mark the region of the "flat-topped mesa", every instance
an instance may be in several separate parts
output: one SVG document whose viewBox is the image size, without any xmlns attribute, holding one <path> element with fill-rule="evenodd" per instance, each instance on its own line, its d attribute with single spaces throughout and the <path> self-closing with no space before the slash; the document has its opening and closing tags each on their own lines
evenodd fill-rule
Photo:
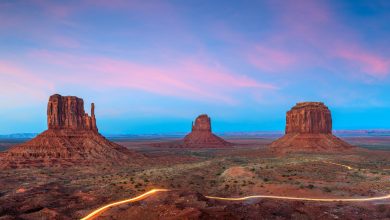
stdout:
<svg viewBox="0 0 390 220">
<path fill-rule="evenodd" d="M 192 132 L 199 132 L 197 131 L 204 132 L 210 132 L 211 134 L 211 121 L 207 114 L 202 114 L 196 118 L 195 123 L 192 124 Z"/>
<path fill-rule="evenodd" d="M 330 109 L 321 102 L 303 102 L 301 103 L 297 103 L 291 110 L 287 112 L 286 117 L 286 129 L 285 133 L 288 134 L 300 133 L 301 134 L 332 134 L 332 119 Z"/>
<path fill-rule="evenodd" d="M 303 102 L 297 104 L 286 113 L 286 128 L 285 135 L 272 143 L 270 146 L 273 151 L 281 153 L 300 152 L 322 152 L 337 153 L 355 148 L 332 134 L 332 120 L 331 113 L 327 106 L 320 102 Z"/>
<path fill-rule="evenodd" d="M 62 96 L 58 94 L 50 96 L 47 108 L 47 117 L 48 129 L 78 129 L 98 131 L 96 124 L 96 119 L 94 113 L 94 103 L 91 104 L 91 116 L 84 112 L 84 103 L 83 99 L 73 96 Z"/>
</svg>

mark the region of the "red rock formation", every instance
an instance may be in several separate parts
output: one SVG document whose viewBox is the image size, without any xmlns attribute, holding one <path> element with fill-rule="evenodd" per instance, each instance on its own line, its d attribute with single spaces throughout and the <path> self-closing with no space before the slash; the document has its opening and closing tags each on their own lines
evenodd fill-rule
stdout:
<svg viewBox="0 0 390 220">
<path fill-rule="evenodd" d="M 286 134 L 294 133 L 309 134 L 332 134 L 332 121 L 331 114 L 329 110 L 323 103 L 319 102 L 302 102 L 304 103 L 299 103 L 295 106 L 289 111 L 287 112 L 286 117 Z"/>
<path fill-rule="evenodd" d="M 232 145 L 232 144 L 213 134 L 212 132 L 211 125 L 211 121 L 209 117 L 205 114 L 198 116 L 195 121 L 196 122 L 192 124 L 192 132 L 185 136 L 184 141 L 183 139 L 184 144 L 183 145 L 184 147 L 205 148 L 214 148 L 227 147 Z"/>
<path fill-rule="evenodd" d="M 84 104 L 83 99 L 73 96 L 63 96 L 56 94 L 50 97 L 49 100 L 47 110 L 47 121 L 49 129 L 84 129 L 97 131 L 96 121 L 94 113 L 94 103 L 91 104 L 91 116 L 84 112 Z"/>
<path fill-rule="evenodd" d="M 271 149 L 275 151 L 283 153 L 294 152 L 319 152 L 323 151 L 328 152 L 337 152 L 351 149 L 354 147 L 338 138 L 332 134 L 332 119 L 330 110 L 321 102 L 304 102 L 302 103 L 297 103 L 286 115 L 286 128 L 285 135 L 271 144 Z"/>
<path fill-rule="evenodd" d="M 74 96 L 63 96 L 56 94 L 49 98 L 47 114 L 48 129 L 33 139 L 25 143 L 12 147 L 2 156 L 3 160 L 0 161 L 0 167 L 21 167 L 53 165 L 61 166 L 64 165 L 90 163 L 119 163 L 124 162 L 137 154 L 115 143 L 111 142 L 98 133 L 94 111 L 94 104 L 91 105 L 91 116 L 85 113 L 83 100 Z"/>
<path fill-rule="evenodd" d="M 211 119 L 205 114 L 198 116 L 195 121 L 196 122 L 192 124 L 192 132 L 207 132 L 211 133 Z"/>
</svg>

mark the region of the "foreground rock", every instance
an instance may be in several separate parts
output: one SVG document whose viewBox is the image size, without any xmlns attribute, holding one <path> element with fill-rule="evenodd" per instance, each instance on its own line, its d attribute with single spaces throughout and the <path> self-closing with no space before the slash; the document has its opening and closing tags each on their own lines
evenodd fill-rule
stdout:
<svg viewBox="0 0 390 220">
<path fill-rule="evenodd" d="M 106 163 L 115 164 L 124 162 L 136 156 L 141 156 L 121 146 L 108 140 L 98 133 L 98 129 L 96 125 L 96 119 L 94 113 L 94 105 L 92 102 L 91 111 L 91 116 L 85 113 L 83 100 L 74 96 L 62 96 L 57 94 L 50 97 L 48 104 L 47 115 L 48 129 L 33 139 L 25 143 L 15 146 L 11 148 L 1 156 L 0 167 L 12 167 L 51 166 L 65 166 L 75 164 Z"/>
<path fill-rule="evenodd" d="M 211 119 L 205 114 L 198 116 L 192 126 L 192 132 L 185 136 L 185 137 L 183 141 L 183 146 L 185 147 L 204 148 L 216 148 L 232 146 L 232 144 L 217 136 L 212 133 L 211 124 Z"/>
<path fill-rule="evenodd" d="M 286 113 L 286 128 L 285 135 L 271 144 L 271 149 L 277 152 L 285 153 L 294 152 L 337 152 L 349 150 L 355 148 L 332 134 L 332 119 L 330 110 L 321 102 L 302 102 L 304 103 L 299 103 Z"/>
</svg>

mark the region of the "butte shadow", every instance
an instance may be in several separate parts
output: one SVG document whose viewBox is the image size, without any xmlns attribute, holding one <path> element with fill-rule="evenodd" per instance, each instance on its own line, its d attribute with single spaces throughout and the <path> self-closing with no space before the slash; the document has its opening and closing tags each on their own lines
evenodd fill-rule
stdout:
<svg viewBox="0 0 390 220">
<path fill-rule="evenodd" d="M 270 146 L 271 151 L 279 153 L 306 152 L 317 152 L 336 153 L 348 151 L 356 148 L 332 134 L 332 119 L 330 109 L 321 102 L 304 102 L 298 103 L 286 114 L 286 126 L 285 135 L 272 143 Z"/>
<path fill-rule="evenodd" d="M 47 119 L 48 129 L 33 139 L 25 143 L 14 146 L 4 153 L 0 161 L 0 167 L 8 167 L 12 168 L 23 167 L 58 166 L 65 166 L 85 164 L 93 164 L 97 163 L 104 164 L 120 164 L 135 158 L 143 158 L 143 155 L 133 152 L 122 146 L 108 140 L 99 133 L 96 124 L 96 120 L 94 112 L 94 103 L 91 104 L 91 116 L 85 113 L 83 99 L 73 96 L 63 96 L 56 94 L 50 97 L 47 108 Z"/>
</svg>

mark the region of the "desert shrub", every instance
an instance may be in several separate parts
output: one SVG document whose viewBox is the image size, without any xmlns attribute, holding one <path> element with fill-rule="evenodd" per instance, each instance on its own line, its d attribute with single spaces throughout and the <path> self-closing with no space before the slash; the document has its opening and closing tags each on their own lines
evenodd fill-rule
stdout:
<svg viewBox="0 0 390 220">
<path fill-rule="evenodd" d="M 386 205 L 385 204 L 381 204 L 377 206 L 378 213 L 379 212 L 384 213 L 387 209 Z"/>
<path fill-rule="evenodd" d="M 10 207 L 0 207 L 0 216 L 4 216 L 8 215 L 12 216 L 16 216 L 18 215 L 18 211 L 14 208 Z"/>
<path fill-rule="evenodd" d="M 307 186 L 307 188 L 312 189 L 315 187 L 314 185 L 310 184 Z"/>
</svg>

